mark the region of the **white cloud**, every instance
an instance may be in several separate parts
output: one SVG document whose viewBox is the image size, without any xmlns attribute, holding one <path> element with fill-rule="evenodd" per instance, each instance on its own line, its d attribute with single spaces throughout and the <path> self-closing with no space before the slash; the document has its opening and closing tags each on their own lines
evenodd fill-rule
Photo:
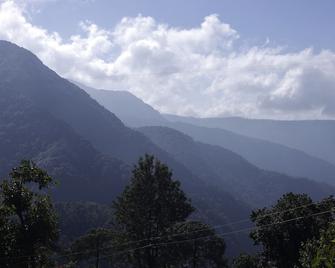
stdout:
<svg viewBox="0 0 335 268">
<path fill-rule="evenodd" d="M 335 52 L 324 50 L 316 54 L 311 48 L 294 53 L 288 53 L 277 47 L 271 48 L 269 42 L 258 47 L 240 48 L 238 33 L 229 25 L 220 21 L 218 15 L 211 15 L 205 18 L 199 27 L 191 29 L 174 28 L 156 22 L 154 18 L 140 16 L 122 19 L 114 29 L 102 29 L 90 21 L 80 23 L 82 33 L 64 41 L 58 33 L 52 33 L 31 23 L 22 7 L 12 1 L 5 1 L 0 6 L 0 38 L 14 42 L 30 50 L 39 56 L 43 62 L 63 76 L 92 86 L 110 89 L 128 89 L 162 112 L 204 116 L 217 116 L 232 115 L 254 117 L 281 118 L 335 118 Z"/>
</svg>

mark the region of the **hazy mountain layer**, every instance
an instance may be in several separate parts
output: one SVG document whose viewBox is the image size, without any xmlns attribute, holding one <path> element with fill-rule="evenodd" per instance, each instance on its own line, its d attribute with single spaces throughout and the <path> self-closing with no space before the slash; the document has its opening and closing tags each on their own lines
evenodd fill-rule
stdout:
<svg viewBox="0 0 335 268">
<path fill-rule="evenodd" d="M 151 125 L 163 125 L 167 123 L 167 121 L 160 113 L 144 102 L 129 92 L 125 91 L 105 90 L 100 90 L 85 86 L 78 83 L 76 84 L 86 91 L 93 99 L 97 100 L 100 104 L 106 108 L 111 111 L 127 125 L 133 127 L 137 127 Z"/>
<path fill-rule="evenodd" d="M 202 127 L 180 122 L 170 123 L 170 126 L 190 136 L 198 141 L 214 145 L 218 145 L 235 152 L 242 156 L 253 164 L 261 168 L 287 174 L 291 176 L 309 178 L 317 181 L 326 182 L 335 186 L 335 166 L 328 162 L 322 159 L 308 155 L 302 151 L 290 148 L 286 146 L 266 141 L 237 134 L 227 130 L 218 128 L 212 128 Z"/>
<path fill-rule="evenodd" d="M 188 123 L 202 126 L 220 128 L 226 129 L 240 134 L 277 143 L 303 151 L 309 154 L 326 160 L 335 165 L 335 120 L 310 120 L 294 121 L 264 120 L 235 118 L 208 118 L 204 119 L 184 117 L 166 115 L 169 120 Z"/>
<path fill-rule="evenodd" d="M 322 159 L 308 154 L 303 151 L 291 148 L 287 146 L 264 140 L 250 137 L 222 129 L 217 128 L 201 127 L 180 122 L 169 122 L 157 111 L 130 93 L 124 91 L 98 90 L 88 87 L 82 86 L 92 97 L 109 110 L 117 115 L 126 124 L 130 126 L 149 126 L 156 125 L 172 127 L 183 132 L 197 140 L 209 144 L 222 146 L 239 154 L 253 164 L 261 168 L 278 172 L 297 177 L 304 177 L 319 181 L 335 184 L 335 165 L 332 164 Z M 170 116 L 169 118 L 173 120 L 177 120 L 181 117 Z M 182 122 L 189 118 L 181 118 Z"/>
<path fill-rule="evenodd" d="M 307 193 L 317 199 L 325 196 L 334 193 L 334 188 L 305 179 L 294 178 L 278 173 L 261 170 L 248 162 L 240 156 L 230 151 L 218 146 L 209 145 L 201 142 L 196 142 L 191 138 L 182 133 L 170 128 L 162 127 L 144 127 L 139 129 L 143 133 L 159 146 L 174 156 L 175 159 L 182 163 L 190 170 L 194 171 L 203 180 L 219 189 L 223 189 L 242 199 L 243 201 L 251 204 L 256 207 L 261 207 L 271 202 L 276 200 L 283 194 L 287 192 Z"/>
</svg>

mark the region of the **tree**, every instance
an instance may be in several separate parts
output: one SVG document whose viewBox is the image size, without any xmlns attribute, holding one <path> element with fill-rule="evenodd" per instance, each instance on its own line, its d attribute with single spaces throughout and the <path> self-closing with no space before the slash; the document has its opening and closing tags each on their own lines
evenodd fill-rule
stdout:
<svg viewBox="0 0 335 268">
<path fill-rule="evenodd" d="M 235 268 L 260 268 L 265 266 L 262 266 L 262 262 L 260 256 L 255 256 L 246 254 L 242 254 L 238 256 L 238 257 L 234 259 L 232 267 Z"/>
<path fill-rule="evenodd" d="M 1 237 L 0 247 L 1 267 L 40 267 L 49 264 L 49 257 L 58 237 L 57 220 L 55 212 L 49 195 L 44 192 L 53 184 L 52 178 L 43 170 L 39 168 L 31 161 L 22 161 L 19 167 L 13 169 L 10 174 L 10 178 L 3 181 L 0 186 L 0 231 Z"/>
<path fill-rule="evenodd" d="M 100 268 L 101 258 L 105 261 L 108 260 L 106 256 L 111 255 L 112 249 L 112 243 L 113 233 L 110 229 L 99 228 L 91 231 L 87 234 L 79 238 L 72 244 L 71 249 L 72 254 L 71 255 L 71 259 L 76 262 L 87 261 L 93 261 L 96 265 L 93 267 Z"/>
<path fill-rule="evenodd" d="M 256 245 L 262 245 L 263 249 L 263 256 L 268 262 L 272 262 L 278 267 L 293 267 L 299 264 L 299 249 L 302 243 L 314 238 L 320 237 L 320 230 L 327 228 L 328 224 L 334 220 L 334 214 L 328 211 L 334 208 L 335 202 L 334 198 L 330 197 L 323 200 L 318 203 L 313 203 L 312 199 L 304 194 L 298 194 L 288 193 L 278 200 L 277 204 L 270 208 L 260 209 L 252 212 L 251 219 L 256 225 L 256 229 L 251 234 L 251 238 L 254 239 Z"/>
<path fill-rule="evenodd" d="M 227 267 L 227 261 L 224 255 L 225 251 L 225 243 L 223 239 L 216 235 L 214 230 L 209 226 L 200 222 L 194 221 L 188 221 L 175 224 L 169 231 L 169 240 L 171 241 L 171 245 L 167 242 L 167 251 L 170 256 L 165 259 L 171 261 L 170 265 L 178 265 L 178 263 L 184 264 L 191 268 L 200 268 L 205 267 L 222 268 Z"/>
<path fill-rule="evenodd" d="M 152 156 L 147 155 L 140 159 L 133 171 L 130 184 L 115 202 L 113 206 L 115 210 L 115 225 L 119 233 L 119 244 L 129 246 L 136 248 L 145 246 L 145 248 L 128 252 L 129 262 L 139 268 L 151 268 L 159 266 L 164 267 L 164 248 L 156 245 L 163 241 L 155 238 L 166 236 L 170 227 L 179 222 L 183 222 L 194 210 L 190 202 L 180 188 L 180 182 L 172 180 L 172 174 L 168 167 L 163 164 Z M 137 243 L 131 241 L 142 241 Z"/>
<path fill-rule="evenodd" d="M 321 235 L 320 239 L 311 240 L 305 243 L 304 244 L 301 251 L 301 255 L 300 259 L 301 267 L 306 268 L 331 268 L 335 267 L 335 223 L 331 223 L 328 229 L 323 231 Z"/>
</svg>

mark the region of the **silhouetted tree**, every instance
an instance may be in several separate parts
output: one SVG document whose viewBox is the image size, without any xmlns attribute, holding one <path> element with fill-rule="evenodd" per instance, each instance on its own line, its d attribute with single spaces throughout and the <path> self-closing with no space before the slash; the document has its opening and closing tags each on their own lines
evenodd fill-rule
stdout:
<svg viewBox="0 0 335 268">
<path fill-rule="evenodd" d="M 19 167 L 13 169 L 10 174 L 10 178 L 3 181 L 0 186 L 0 260 L 0 267 L 43 267 L 50 263 L 49 257 L 52 252 L 54 244 L 58 237 L 57 221 L 54 209 L 50 197 L 45 191 L 53 182 L 51 177 L 43 170 L 39 168 L 31 161 L 22 161 Z"/>
<path fill-rule="evenodd" d="M 335 223 L 331 223 L 328 229 L 323 231 L 321 235 L 320 239 L 314 239 L 306 242 L 303 247 L 301 251 L 301 255 L 300 259 L 301 267 L 306 268 L 331 268 L 335 267 Z"/>
<path fill-rule="evenodd" d="M 281 198 L 272 208 L 264 208 L 252 212 L 251 219 L 256 223 L 256 229 L 251 234 L 251 238 L 254 239 L 256 245 L 262 245 L 264 258 L 278 267 L 289 268 L 299 264 L 299 250 L 303 242 L 305 242 L 311 239 L 320 237 L 321 230 L 326 229 L 329 223 L 334 220 L 334 213 L 328 211 L 334 208 L 335 204 L 335 200 L 331 197 L 323 200 L 318 203 L 313 203 L 312 199 L 304 194 L 298 194 L 288 193 Z"/>
<path fill-rule="evenodd" d="M 194 210 L 190 202 L 180 188 L 180 182 L 172 180 L 172 174 L 168 167 L 163 164 L 152 156 L 147 155 L 143 158 L 140 158 L 139 162 L 134 168 L 130 184 L 124 191 L 114 204 L 115 212 L 115 224 L 119 234 L 119 244 L 123 245 L 128 242 L 140 240 L 142 242 L 129 244 L 126 248 L 136 248 L 146 246 L 142 249 L 138 249 L 128 253 L 130 263 L 139 268 L 145 268 L 164 267 L 165 248 L 159 245 L 163 240 L 152 238 L 163 237 L 168 234 L 168 229 L 179 222 L 183 222 Z"/>
<path fill-rule="evenodd" d="M 262 264 L 262 262 L 260 256 L 256 255 L 256 256 L 245 254 L 241 254 L 236 258 L 234 259 L 232 267 L 235 268 L 260 268 L 264 267 Z"/>
<path fill-rule="evenodd" d="M 98 268 L 100 267 L 101 257 L 105 263 L 107 261 L 109 256 L 113 250 L 112 245 L 113 232 L 111 230 L 102 228 L 98 228 L 91 231 L 87 234 L 79 238 L 72 244 L 71 249 L 72 254 L 71 259 L 79 264 L 82 261 L 86 261 L 91 264 L 94 263 L 94 267 Z"/>
<path fill-rule="evenodd" d="M 169 255 L 166 259 L 170 265 L 178 265 L 182 264 L 192 268 L 200 268 L 205 267 L 220 268 L 227 267 L 227 261 L 224 255 L 225 251 L 225 243 L 223 239 L 219 237 L 211 227 L 205 224 L 195 221 L 186 221 L 188 222 L 176 223 L 170 230 L 170 235 L 171 245 L 167 244 L 167 251 Z"/>
</svg>

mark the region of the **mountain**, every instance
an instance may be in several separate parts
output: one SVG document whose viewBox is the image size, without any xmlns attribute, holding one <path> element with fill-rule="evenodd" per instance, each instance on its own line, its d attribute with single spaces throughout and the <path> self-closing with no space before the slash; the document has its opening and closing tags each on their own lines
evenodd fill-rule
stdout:
<svg viewBox="0 0 335 268">
<path fill-rule="evenodd" d="M 125 91 L 105 90 L 100 90 L 85 86 L 79 83 L 76 83 L 79 87 L 85 90 L 91 97 L 99 102 L 103 106 L 107 109 L 111 111 L 127 125 L 133 127 L 137 127 L 149 125 L 163 125 L 167 123 L 167 120 L 157 111 L 149 105 L 145 103 L 140 99 L 135 96 L 129 92 Z"/>
<path fill-rule="evenodd" d="M 5 177 L 12 168 L 18 165 L 22 159 L 32 159 L 40 166 L 47 169 L 52 176 L 60 183 L 54 190 L 56 199 L 61 200 L 91 200 L 103 202 L 110 202 L 121 191 L 128 180 L 129 172 L 129 168 L 119 160 L 113 158 L 100 153 L 88 142 L 83 139 L 66 124 L 55 118 L 47 112 L 39 109 L 32 104 L 31 101 L 15 90 L 7 90 L 7 88 L 0 86 L 0 177 Z"/>
<path fill-rule="evenodd" d="M 232 131 L 239 134 L 272 142 L 284 145 L 288 147 L 303 151 L 310 155 L 323 159 L 334 165 L 335 163 L 335 120 L 305 120 L 295 121 L 273 120 L 250 119 L 238 118 L 200 118 L 182 117 L 171 115 L 165 115 L 165 117 L 171 121 L 175 121 L 189 123 L 195 125 L 216 128 L 221 128 Z"/>
<path fill-rule="evenodd" d="M 141 134 L 133 130 L 128 128 L 112 113 L 100 105 L 85 92 L 77 86 L 60 77 L 54 72 L 48 68 L 35 56 L 31 53 L 8 42 L 2 41 L 0 44 L 0 70 L 2 79 L 0 85 L 3 90 L 12 91 L 23 97 L 27 98 L 34 105 L 43 111 L 49 113 L 56 118 L 64 122 L 70 126 L 81 136 L 90 142 L 99 151 L 120 159 L 126 162 L 132 163 L 136 161 L 141 154 L 148 153 L 159 154 L 156 147 L 145 137 Z"/>
<path fill-rule="evenodd" d="M 198 141 L 214 145 L 217 145 L 230 150 L 242 156 L 251 163 L 263 169 L 270 170 L 296 177 L 303 177 L 330 184 L 335 185 L 335 166 L 325 160 L 309 155 L 302 151 L 290 148 L 286 146 L 266 141 L 237 134 L 227 130 L 218 128 L 214 128 L 202 127 L 180 122 L 176 122 L 174 123 L 170 123 L 169 126 L 186 134 Z"/>
<path fill-rule="evenodd" d="M 317 199 L 334 193 L 335 188 L 309 180 L 300 178 L 294 178 L 278 173 L 262 170 L 253 165 L 240 156 L 230 151 L 219 146 L 215 146 L 195 141 L 190 137 L 173 129 L 165 127 L 143 127 L 138 129 L 155 143 L 155 144 L 171 154 L 176 159 L 192 171 L 209 184 L 229 192 L 234 196 L 239 197 L 245 202 L 255 207 L 261 207 L 276 200 L 282 195 L 287 192 L 307 193 Z"/>
<path fill-rule="evenodd" d="M 238 134 L 224 129 L 209 127 L 202 127 L 195 125 L 179 122 L 171 122 L 166 119 L 157 111 L 130 93 L 125 91 L 99 90 L 77 84 L 87 91 L 93 98 L 106 108 L 117 115 L 126 125 L 135 127 L 144 126 L 152 126 L 156 125 L 174 128 L 190 136 L 196 140 L 213 145 L 218 145 L 230 150 L 242 156 L 251 163 L 263 169 L 270 170 L 296 177 L 303 177 L 335 185 L 335 166 L 327 161 L 315 156 L 308 154 L 303 151 L 273 142 Z M 186 118 L 174 116 L 167 116 L 172 121 L 180 121 L 192 120 L 193 123 L 199 120 L 194 118 Z"/>
<path fill-rule="evenodd" d="M 125 126 L 117 117 L 94 100 L 85 92 L 77 86 L 59 76 L 44 65 L 38 58 L 28 51 L 13 44 L 0 40 L 0 153 L 0 174 L 3 178 L 12 167 L 16 166 L 21 159 L 33 159 L 61 183 L 53 191 L 57 201 L 88 201 L 110 203 L 122 190 L 130 175 L 130 166 L 146 153 L 153 154 L 173 170 L 174 178 L 180 180 L 183 189 L 191 199 L 198 211 L 192 216 L 208 223 L 216 225 L 247 218 L 250 212 L 250 207 L 230 194 L 206 184 L 191 171 L 177 161 L 168 153 L 157 146 L 141 133 Z M 231 248 L 236 250 L 238 244 L 246 250 L 250 245 L 246 237 L 231 236 L 228 240 Z M 225 226 L 222 231 L 231 231 L 231 226 Z"/>
</svg>

